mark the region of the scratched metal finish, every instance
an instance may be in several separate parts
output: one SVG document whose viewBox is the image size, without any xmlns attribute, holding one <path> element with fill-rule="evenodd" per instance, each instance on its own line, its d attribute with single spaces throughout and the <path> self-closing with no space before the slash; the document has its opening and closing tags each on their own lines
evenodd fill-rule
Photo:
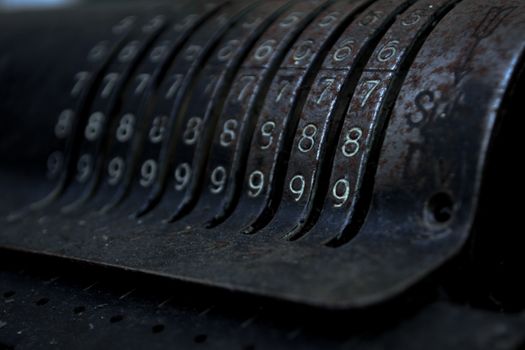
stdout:
<svg viewBox="0 0 525 350">
<path fill-rule="evenodd" d="M 10 158 L 1 165 L 0 188 L 5 195 L 0 201 L 0 247 L 37 252 L 146 272 L 172 278 L 331 308 L 363 307 L 385 301 L 408 289 L 456 255 L 468 239 L 475 213 L 486 156 L 503 99 L 515 74 L 520 68 L 525 42 L 525 5 L 520 1 L 506 0 L 495 5 L 489 0 L 464 0 L 457 3 L 440 0 L 421 0 L 412 2 L 392 1 L 387 13 L 372 13 L 371 20 L 381 15 L 392 19 L 378 31 L 370 33 L 373 42 L 351 79 L 354 89 L 346 89 L 347 95 L 332 94 L 330 99 L 367 111 L 360 119 L 354 115 L 341 113 L 340 122 L 325 126 L 328 137 L 314 166 L 291 152 L 289 162 L 280 165 L 284 170 L 319 171 L 318 186 L 312 194 L 312 207 L 307 207 L 306 224 L 292 241 L 282 239 L 291 231 L 264 228 L 247 236 L 240 231 L 202 228 L 209 213 L 205 207 L 221 203 L 203 192 L 224 182 L 213 176 L 214 166 L 227 158 L 235 171 L 234 158 L 219 149 L 223 127 L 235 114 L 247 118 L 237 120 L 245 135 L 251 135 L 266 93 L 272 90 L 272 80 L 287 52 L 278 52 L 274 61 L 262 53 L 268 51 L 268 38 L 281 43 L 281 48 L 291 48 L 301 32 L 331 3 L 297 3 L 290 8 L 304 6 L 303 21 L 295 20 L 299 14 L 287 10 L 284 23 L 298 28 L 279 28 L 279 22 L 260 35 L 261 40 L 239 67 L 225 101 L 210 147 L 208 163 L 203 175 L 208 177 L 194 211 L 190 209 L 175 223 L 162 222 L 153 203 L 144 217 L 129 217 L 148 200 L 149 191 L 143 191 L 145 196 L 130 195 L 117 207 L 104 213 L 92 209 L 89 199 L 83 197 L 78 210 L 62 214 L 63 198 L 48 207 L 10 216 L 30 199 L 31 177 L 28 181 L 15 166 L 30 158 L 22 148 L 11 150 L 19 155 L 18 164 Z M 329 220 L 330 184 L 335 185 L 341 174 L 353 176 L 359 192 L 350 195 L 359 205 L 344 207 L 345 213 Z M 347 141 L 346 133 L 356 120 L 370 130 L 363 139 L 363 152 L 355 163 L 343 164 L 337 153 Z M 210 13 L 181 46 L 175 51 L 184 53 L 196 40 L 204 45 L 219 31 L 212 21 L 223 13 L 220 9 L 216 15 Z M 242 74 L 255 75 L 262 82 L 251 87 L 250 101 L 240 113 L 236 100 L 243 87 Z M 181 92 L 179 101 L 162 102 L 163 114 L 180 110 L 185 92 Z M 188 74 L 190 81 L 199 76 L 194 61 L 187 60 L 179 74 Z M 11 40 L 7 30 L 0 30 L 0 44 L 17 52 L 17 43 Z M 284 225 L 292 228 L 299 223 L 296 216 L 279 215 Z M 68 94 L 72 86 L 62 81 L 56 85 L 56 96 Z M 311 96 L 319 95 L 319 86 L 311 86 L 303 106 L 312 106 Z M 76 49 L 75 41 L 84 39 L 80 33 L 75 39 L 63 35 L 64 44 Z M 379 74 L 386 84 L 381 88 L 368 93 Z M 42 139 L 36 138 L 23 141 L 32 149 L 37 149 Z M 251 143 L 239 142 L 237 152 L 248 152 Z M 10 96 L 0 89 L 0 101 L 9 106 Z M 93 84 L 93 103 L 85 109 L 93 110 L 99 86 Z M 10 21 L 0 20 L 0 29 L 24 21 Z M 236 9 L 219 22 L 227 23 L 240 11 Z M 176 82 L 172 81 L 158 88 L 164 94 Z M 161 171 L 172 176 L 175 169 L 166 165 Z M 394 63 L 386 62 L 393 50 L 398 53 Z M 89 24 L 89 16 L 78 16 L 77 22 Z M 303 118 L 321 118 L 323 113 L 317 111 Z M 143 34 L 132 32 L 126 42 L 139 38 Z M 405 32 L 403 22 L 419 27 Z M 336 200 L 342 201 L 345 192 L 336 190 Z M 154 156 L 160 156 L 161 146 L 170 148 L 164 143 L 157 146 Z M 300 140 L 308 122 L 297 129 Z M 156 47 L 151 35 L 146 38 L 151 48 Z M 46 105 L 36 97 L 34 108 Z M 50 130 L 57 117 L 55 113 L 50 118 Z M 118 64 L 117 54 L 107 65 Z M 148 19 L 156 15 L 149 12 L 140 18 Z M 374 57 L 385 59 L 378 67 Z M 135 174 L 132 181 L 140 180 L 142 174 Z M 21 18 L 23 14 L 0 15 Z M 6 137 L 0 142 L 9 145 L 10 139 Z M 69 175 L 74 178 L 76 169 L 72 167 Z M 7 67 L 0 61 L 0 73 Z M 249 210 L 240 205 L 234 211 Z M 264 63 L 256 62 L 258 58 L 267 58 Z M 323 229 L 323 222 L 334 229 Z M 377 70 L 396 70 L 397 74 Z M 125 73 L 130 67 L 118 67 Z M 80 198 L 84 190 L 74 192 Z M 232 188 L 243 184 L 231 182 Z M 54 62 L 48 59 L 46 69 Z M 359 169 L 365 169 L 359 179 Z"/>
</svg>

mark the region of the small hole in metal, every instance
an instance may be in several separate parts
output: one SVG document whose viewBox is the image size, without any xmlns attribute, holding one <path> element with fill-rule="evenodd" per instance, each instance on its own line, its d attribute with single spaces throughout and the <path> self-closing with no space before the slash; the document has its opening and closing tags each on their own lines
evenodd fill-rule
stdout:
<svg viewBox="0 0 525 350">
<path fill-rule="evenodd" d="M 74 311 L 74 313 L 78 315 L 79 314 L 81 314 L 85 312 L 86 308 L 83 306 L 78 306 L 76 307 L 75 307 L 73 311 Z"/>
<path fill-rule="evenodd" d="M 36 301 L 36 305 L 41 306 L 46 305 L 49 301 L 49 299 L 47 298 L 42 298 Z"/>
<path fill-rule="evenodd" d="M 194 337 L 194 342 L 197 343 L 204 343 L 207 339 L 207 335 L 203 334 L 199 334 Z"/>
<path fill-rule="evenodd" d="M 431 223 L 440 225 L 448 223 L 452 219 L 454 208 L 454 202 L 451 196 L 447 193 L 443 192 L 435 193 L 427 202 L 426 209 L 426 214 L 427 220 Z"/>
<path fill-rule="evenodd" d="M 3 294 L 4 298 L 10 298 L 14 296 L 15 294 L 15 292 L 13 291 L 8 291 Z"/>
<path fill-rule="evenodd" d="M 110 318 L 110 322 L 113 323 L 117 323 L 123 320 L 125 318 L 121 315 L 115 315 Z"/>
<path fill-rule="evenodd" d="M 158 324 L 152 327 L 152 333 L 156 334 L 160 333 L 164 330 L 165 326 L 162 324 Z"/>
</svg>

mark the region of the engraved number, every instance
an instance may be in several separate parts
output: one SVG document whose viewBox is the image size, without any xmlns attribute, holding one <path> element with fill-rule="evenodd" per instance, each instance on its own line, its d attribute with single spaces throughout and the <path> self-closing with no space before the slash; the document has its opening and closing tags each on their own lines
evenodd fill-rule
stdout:
<svg viewBox="0 0 525 350">
<path fill-rule="evenodd" d="M 193 117 L 188 120 L 186 127 L 186 129 L 183 135 L 183 139 L 184 143 L 188 145 L 192 145 L 195 144 L 199 137 L 201 129 L 202 123 L 202 119 L 198 117 Z"/>
<path fill-rule="evenodd" d="M 332 189 L 332 196 L 333 196 L 335 200 L 334 207 L 338 208 L 343 206 L 348 199 L 350 194 L 350 184 L 348 180 L 344 179 L 339 179 L 334 185 Z"/>
<path fill-rule="evenodd" d="M 291 180 L 289 184 L 289 188 L 290 190 L 295 196 L 294 201 L 299 201 L 303 195 L 304 194 L 305 186 L 305 180 L 303 176 L 301 175 L 295 175 Z"/>
<path fill-rule="evenodd" d="M 274 46 L 278 45 L 277 44 L 277 41 L 273 39 L 269 39 L 262 43 L 256 50 L 254 55 L 255 59 L 260 61 L 265 60 L 274 52 Z"/>
<path fill-rule="evenodd" d="M 72 110 L 65 110 L 63 111 L 62 111 L 58 118 L 57 122 L 54 129 L 56 137 L 61 139 L 66 137 L 70 134 L 72 127 L 72 125 L 75 114 Z"/>
<path fill-rule="evenodd" d="M 211 183 L 210 189 L 211 193 L 216 194 L 217 194 L 221 193 L 224 189 L 226 181 L 226 170 L 224 167 L 220 166 L 216 168 L 212 172 L 211 176 L 211 180 L 212 184 Z"/>
<path fill-rule="evenodd" d="M 99 112 L 95 112 L 89 117 L 88 122 L 85 128 L 84 134 L 86 139 L 90 141 L 93 141 L 97 139 L 100 135 L 102 131 L 103 125 L 105 121 L 105 116 L 103 113 Z"/>
<path fill-rule="evenodd" d="M 355 44 L 355 40 L 351 39 L 347 39 L 341 43 L 336 50 L 333 55 L 333 60 L 337 62 L 340 62 L 345 60 L 349 58 L 353 51 L 353 45 Z"/>
<path fill-rule="evenodd" d="M 229 146 L 235 141 L 236 137 L 236 130 L 238 126 L 238 121 L 234 119 L 230 119 L 225 122 L 223 126 L 223 130 L 220 136 L 220 145 L 224 147 L 228 147 Z"/>
<path fill-rule="evenodd" d="M 184 77 L 182 74 L 176 74 L 171 77 L 172 82 L 169 86 L 168 90 L 165 95 L 165 99 L 170 99 L 174 97 L 181 85 Z"/>
<path fill-rule="evenodd" d="M 260 148 L 264 150 L 270 148 L 273 143 L 273 132 L 276 126 L 275 122 L 271 121 L 267 121 L 262 125 L 260 130 L 262 138 L 267 141 L 261 144 Z"/>
<path fill-rule="evenodd" d="M 90 155 L 88 154 L 83 154 L 79 159 L 77 165 L 77 174 L 76 178 L 79 183 L 83 183 L 87 181 L 91 174 L 92 170 L 92 159 Z"/>
<path fill-rule="evenodd" d="M 261 171 L 255 170 L 257 171 L 252 172 L 249 177 L 249 189 L 248 194 L 249 196 L 254 198 L 260 195 L 264 187 L 264 175 Z"/>
<path fill-rule="evenodd" d="M 119 157 L 115 157 L 109 162 L 107 171 L 109 176 L 108 183 L 111 185 L 115 185 L 120 181 L 122 177 L 124 172 L 125 164 L 123 159 Z"/>
<path fill-rule="evenodd" d="M 349 158 L 355 156 L 360 150 L 360 141 L 363 135 L 363 130 L 357 127 L 352 128 L 345 134 L 344 143 L 341 150 L 344 156 Z"/>
<path fill-rule="evenodd" d="M 381 62 L 385 62 L 389 60 L 397 54 L 397 46 L 400 42 L 397 40 L 392 40 L 390 41 L 384 45 L 378 54 L 377 59 Z"/>
<path fill-rule="evenodd" d="M 120 121 L 116 131 L 116 137 L 118 141 L 123 143 L 128 141 L 132 136 L 135 123 L 135 116 L 132 114 L 127 114 L 123 115 Z"/>
<path fill-rule="evenodd" d="M 301 152 L 306 153 L 312 150 L 315 145 L 315 135 L 316 137 L 318 131 L 317 127 L 313 124 L 309 124 L 303 128 L 301 137 L 298 143 L 298 147 Z"/>
<path fill-rule="evenodd" d="M 372 94 L 374 92 L 381 82 L 380 80 L 371 80 L 364 82 L 364 84 L 362 85 L 366 85 L 370 88 L 369 89 L 366 93 L 361 102 L 361 107 L 364 107 L 368 101 Z"/>
<path fill-rule="evenodd" d="M 175 184 L 175 190 L 180 191 L 184 189 L 188 184 L 190 180 L 191 176 L 191 169 L 189 164 L 187 163 L 183 163 L 176 167 L 174 174 Z"/>
<path fill-rule="evenodd" d="M 157 164 L 155 160 L 151 159 L 149 159 L 144 162 L 141 167 L 141 178 L 139 182 L 141 186 L 146 187 L 146 188 L 151 186 L 154 182 L 157 175 Z"/>
<path fill-rule="evenodd" d="M 168 119 L 167 116 L 158 116 L 153 119 L 152 125 L 149 132 L 149 138 L 150 142 L 154 143 L 154 144 L 162 142 L 164 135 Z"/>
</svg>

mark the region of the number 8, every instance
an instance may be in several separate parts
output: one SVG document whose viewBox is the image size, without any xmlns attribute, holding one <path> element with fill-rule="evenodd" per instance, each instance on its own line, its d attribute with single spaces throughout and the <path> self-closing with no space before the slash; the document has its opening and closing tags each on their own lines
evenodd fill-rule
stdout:
<svg viewBox="0 0 525 350">
<path fill-rule="evenodd" d="M 342 147 L 342 152 L 345 157 L 352 157 L 356 155 L 360 150 L 360 144 L 359 142 L 363 135 L 363 131 L 358 127 L 354 127 L 347 132 L 345 136 L 345 141 Z"/>
</svg>

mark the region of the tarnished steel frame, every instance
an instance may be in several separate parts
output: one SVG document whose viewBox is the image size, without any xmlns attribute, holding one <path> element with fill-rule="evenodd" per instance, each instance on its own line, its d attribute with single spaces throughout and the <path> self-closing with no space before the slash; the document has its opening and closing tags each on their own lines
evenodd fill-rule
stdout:
<svg viewBox="0 0 525 350">
<path fill-rule="evenodd" d="M 438 266 L 459 250 L 467 238 L 474 211 L 485 156 L 500 103 L 523 50 L 523 42 L 519 41 L 525 22 L 518 17 L 524 8 L 518 1 L 508 1 L 503 5 L 494 6 L 488 2 L 466 0 L 453 10 L 430 35 L 409 72 L 389 122 L 379 159 L 370 211 L 361 230 L 352 243 L 336 249 L 296 242 L 290 243 L 257 235 L 223 239 L 221 232 L 194 232 L 190 235 L 170 234 L 169 226 L 138 226 L 127 219 L 93 214 L 62 216 L 48 220 L 37 220 L 36 212 L 23 221 L 5 226 L 0 237 L 2 246 L 66 256 L 160 274 L 188 280 L 292 300 L 334 307 L 354 307 L 372 304 L 400 292 Z M 444 225 L 434 222 L 427 215 L 429 200 L 435 193 L 447 193 L 454 201 L 452 219 Z M 424 156 L 439 155 L 436 160 L 416 161 Z M 465 152 L 456 152 L 459 144 Z"/>
</svg>

